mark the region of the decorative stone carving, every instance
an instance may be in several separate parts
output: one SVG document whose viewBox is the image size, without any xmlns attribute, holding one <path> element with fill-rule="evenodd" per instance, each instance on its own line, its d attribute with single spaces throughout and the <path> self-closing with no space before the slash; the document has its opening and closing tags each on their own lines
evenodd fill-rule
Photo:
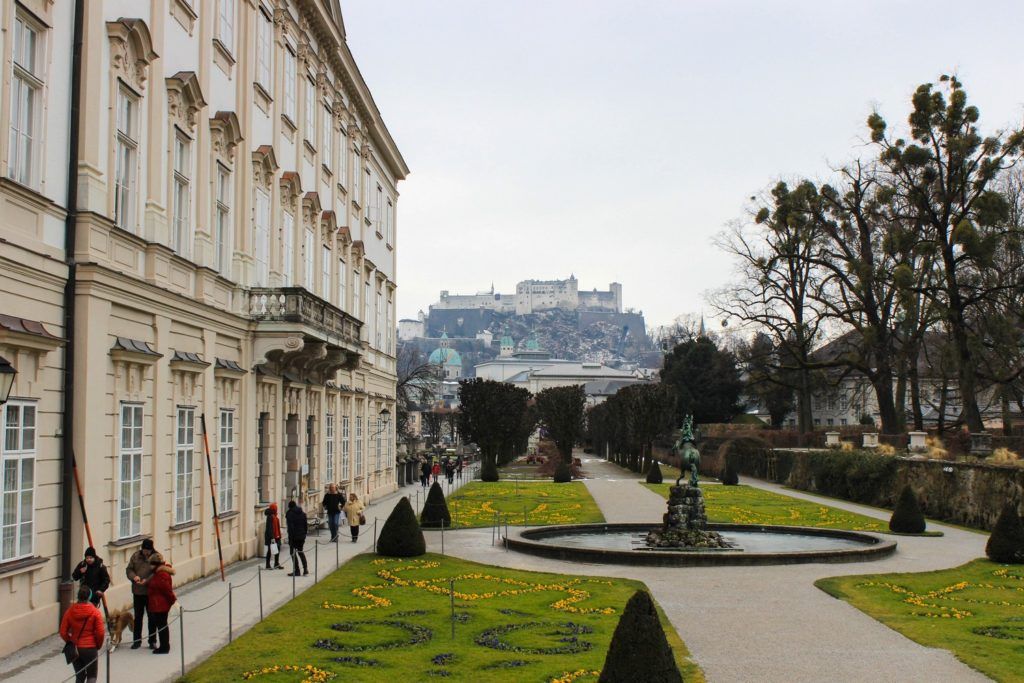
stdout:
<svg viewBox="0 0 1024 683">
<path fill-rule="evenodd" d="M 238 119 L 235 112 L 219 111 L 210 119 L 211 143 L 215 155 L 233 164 L 237 145 L 243 140 Z"/>
<path fill-rule="evenodd" d="M 272 146 L 268 145 L 261 145 L 252 153 L 253 171 L 253 179 L 256 185 L 268 191 L 272 190 L 273 179 L 278 167 Z"/>
<path fill-rule="evenodd" d="M 284 208 L 295 214 L 298 210 L 300 198 L 302 194 L 301 181 L 299 174 L 293 171 L 283 171 L 280 181 L 281 195 L 281 201 Z"/>
<path fill-rule="evenodd" d="M 158 56 L 153 47 L 150 33 L 146 24 L 141 18 L 121 18 L 116 21 L 107 22 L 107 29 L 111 52 L 111 72 L 139 93 L 143 93 L 148 77 L 148 68 L 152 61 Z"/>
<path fill-rule="evenodd" d="M 322 208 L 320 202 L 319 197 L 317 192 L 307 192 L 303 197 L 302 203 L 303 213 L 303 225 L 314 228 L 318 225 L 318 220 L 322 212 Z"/>
<path fill-rule="evenodd" d="M 191 71 L 182 71 L 166 79 L 166 83 L 168 98 L 168 109 L 171 122 L 183 130 L 195 132 L 198 114 L 207 104 L 201 92 L 196 74 Z"/>
</svg>

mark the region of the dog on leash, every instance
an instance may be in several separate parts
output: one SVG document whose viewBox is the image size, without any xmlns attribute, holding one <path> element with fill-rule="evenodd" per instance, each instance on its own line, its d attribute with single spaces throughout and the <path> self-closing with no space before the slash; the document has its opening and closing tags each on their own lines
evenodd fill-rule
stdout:
<svg viewBox="0 0 1024 683">
<path fill-rule="evenodd" d="M 115 611 L 110 614 L 107 623 L 108 632 L 110 636 L 111 646 L 112 653 L 120 643 L 122 638 L 122 634 L 126 629 L 130 631 L 134 623 L 134 617 L 133 613 L 126 611 Z"/>
</svg>

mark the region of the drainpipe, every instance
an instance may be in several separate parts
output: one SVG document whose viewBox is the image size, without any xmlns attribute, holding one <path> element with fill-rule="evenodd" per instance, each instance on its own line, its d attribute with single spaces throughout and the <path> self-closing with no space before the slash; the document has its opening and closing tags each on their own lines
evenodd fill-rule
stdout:
<svg viewBox="0 0 1024 683">
<path fill-rule="evenodd" d="M 62 392 L 63 404 L 61 431 L 62 482 L 61 493 L 61 560 L 58 593 L 61 616 L 71 603 L 74 586 L 72 579 L 72 515 L 74 495 L 74 441 L 73 436 L 74 414 L 76 265 L 74 256 L 77 221 L 77 176 L 79 157 L 80 114 L 82 55 L 84 27 L 84 0 L 75 0 L 73 32 L 69 134 L 69 149 L 65 230 L 65 260 L 68 270 L 63 296 L 65 342 Z"/>
</svg>

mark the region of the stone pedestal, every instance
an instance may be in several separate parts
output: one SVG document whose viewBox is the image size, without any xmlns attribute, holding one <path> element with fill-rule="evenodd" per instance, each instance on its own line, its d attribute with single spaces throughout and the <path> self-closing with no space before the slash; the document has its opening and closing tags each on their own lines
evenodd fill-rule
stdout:
<svg viewBox="0 0 1024 683">
<path fill-rule="evenodd" d="M 993 451 L 991 434 L 985 432 L 971 433 L 971 455 L 982 457 L 988 457 Z"/>
<path fill-rule="evenodd" d="M 878 433 L 863 433 L 863 448 L 877 448 L 879 444 Z"/>
<path fill-rule="evenodd" d="M 840 432 L 826 432 L 825 436 L 826 438 L 826 447 L 831 448 L 838 448 L 840 445 Z"/>
<path fill-rule="evenodd" d="M 926 441 L 927 437 L 927 432 L 909 432 L 909 450 L 913 452 L 920 452 L 928 450 Z"/>
<path fill-rule="evenodd" d="M 654 530 L 649 533 L 646 540 L 647 545 L 654 548 L 727 548 L 731 547 L 717 532 L 707 531 L 707 519 L 702 491 L 697 487 L 686 484 L 671 486 L 667 512 L 663 517 L 663 524 L 661 529 Z"/>
</svg>

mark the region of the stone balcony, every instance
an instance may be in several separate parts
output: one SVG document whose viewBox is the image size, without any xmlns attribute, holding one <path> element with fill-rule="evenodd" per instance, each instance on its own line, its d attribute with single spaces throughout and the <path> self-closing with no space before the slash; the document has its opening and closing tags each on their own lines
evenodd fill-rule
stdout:
<svg viewBox="0 0 1024 683">
<path fill-rule="evenodd" d="M 254 364 L 263 366 L 266 372 L 292 380 L 320 384 L 332 379 L 338 369 L 353 369 L 358 366 L 362 351 L 360 339 L 362 322 L 301 287 L 255 288 L 249 291 L 249 318 L 255 322 L 255 349 Z"/>
</svg>

